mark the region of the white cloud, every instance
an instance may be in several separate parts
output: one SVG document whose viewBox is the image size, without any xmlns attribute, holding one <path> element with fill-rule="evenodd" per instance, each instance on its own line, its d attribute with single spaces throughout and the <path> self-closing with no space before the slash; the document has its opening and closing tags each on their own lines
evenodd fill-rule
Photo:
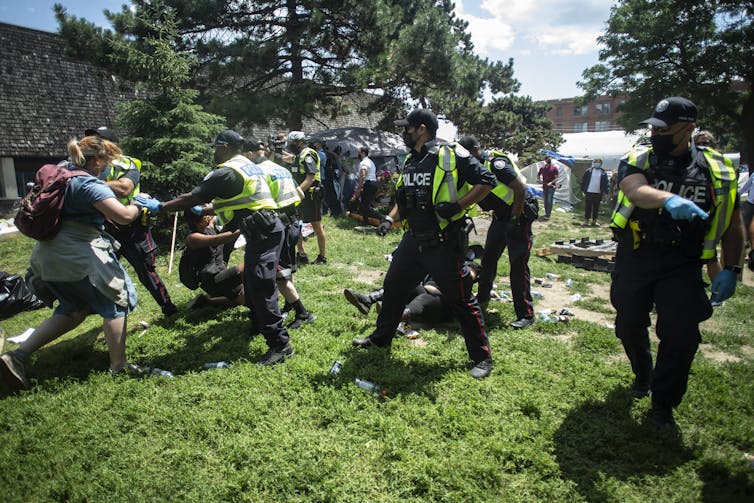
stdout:
<svg viewBox="0 0 754 503">
<path fill-rule="evenodd" d="M 480 17 L 467 13 L 463 1 L 459 0 L 455 3 L 458 16 L 469 22 L 469 30 L 477 52 L 483 56 L 489 56 L 491 52 L 504 51 L 511 48 L 516 43 L 519 54 L 529 53 L 535 48 L 550 54 L 565 55 L 577 55 L 589 53 L 598 50 L 596 39 L 601 33 L 612 2 L 608 0 L 465 0 L 466 5 L 477 1 L 481 10 L 489 13 L 490 17 Z M 520 47 L 523 41 L 528 42 L 528 47 Z"/>
</svg>

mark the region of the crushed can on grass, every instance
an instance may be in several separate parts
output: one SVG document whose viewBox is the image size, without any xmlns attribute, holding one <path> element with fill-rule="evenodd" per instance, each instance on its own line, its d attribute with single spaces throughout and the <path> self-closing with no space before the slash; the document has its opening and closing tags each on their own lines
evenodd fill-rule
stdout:
<svg viewBox="0 0 754 503">
<path fill-rule="evenodd" d="M 151 373 L 154 376 L 159 377 L 170 378 L 174 378 L 174 375 L 170 371 L 157 368 L 154 368 Z"/>
<path fill-rule="evenodd" d="M 342 368 L 342 362 L 336 360 L 332 365 L 328 373 L 330 376 L 334 376 L 340 373 L 340 372 Z"/>
</svg>

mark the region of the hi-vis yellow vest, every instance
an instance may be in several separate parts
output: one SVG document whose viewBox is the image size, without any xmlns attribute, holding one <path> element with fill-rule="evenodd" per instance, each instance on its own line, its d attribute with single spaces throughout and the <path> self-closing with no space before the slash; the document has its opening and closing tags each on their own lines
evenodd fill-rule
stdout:
<svg viewBox="0 0 754 503">
<path fill-rule="evenodd" d="M 457 188 L 458 178 L 458 172 L 456 168 L 456 158 L 453 146 L 449 144 L 444 144 L 440 146 L 431 147 L 429 153 L 438 155 L 438 161 L 432 177 L 432 203 L 434 207 L 443 202 L 456 202 L 471 190 L 471 185 L 465 182 L 461 189 Z M 459 220 L 472 212 L 476 205 L 472 208 L 468 208 L 452 216 L 449 221 L 436 214 L 440 229 L 444 229 L 449 223 Z M 403 186 L 403 178 L 399 177 L 396 183 L 396 190 Z M 404 162 L 404 167 L 409 161 L 413 152 L 409 152 Z M 407 220 L 403 219 L 404 230 L 407 230 Z"/>
<path fill-rule="evenodd" d="M 298 206 L 304 196 L 302 191 L 293 179 L 289 170 L 269 160 L 265 160 L 257 164 L 267 175 L 271 193 L 277 205 L 278 210 L 292 205 Z"/>
<path fill-rule="evenodd" d="M 244 156 L 238 155 L 217 166 L 234 169 L 244 180 L 243 190 L 237 195 L 227 199 L 221 198 L 214 199 L 212 203 L 220 224 L 225 225 L 233 219 L 235 209 L 248 209 L 254 211 L 264 209 L 277 209 L 277 204 L 273 197 L 267 181 L 267 176 L 263 170 Z"/>
<path fill-rule="evenodd" d="M 716 247 L 729 225 L 734 206 L 737 193 L 737 176 L 731 161 L 713 149 L 705 147 L 697 147 L 698 151 L 707 164 L 714 193 L 714 209 L 710 211 L 711 220 L 710 228 L 704 238 L 703 249 L 700 259 L 705 260 L 713 258 L 716 252 Z M 612 215 L 611 227 L 617 229 L 624 229 L 628 223 L 635 206 L 628 199 L 623 192 L 619 191 L 616 205 Z M 651 148 L 642 147 L 633 149 L 624 159 L 628 164 L 637 167 L 645 171 L 649 170 Z"/>
<path fill-rule="evenodd" d="M 314 175 L 315 175 L 314 179 L 316 183 L 321 181 L 320 165 L 321 161 L 319 156 L 317 152 L 313 149 L 308 147 L 304 147 L 299 153 L 296 159 L 296 164 L 295 169 L 297 169 L 297 173 L 304 175 L 309 174 L 306 168 L 305 164 L 305 160 L 308 155 L 311 155 L 316 161 L 316 169 Z"/>
<path fill-rule="evenodd" d="M 485 168 L 492 172 L 493 163 L 496 158 L 503 158 L 513 167 L 518 179 L 523 180 L 525 186 L 525 180 L 521 174 L 515 162 L 509 154 L 501 151 L 491 151 L 488 158 L 484 163 Z M 514 197 L 514 191 L 507 185 L 498 180 L 497 179 L 497 184 L 490 192 L 500 199 L 509 206 L 512 206 Z"/>
<path fill-rule="evenodd" d="M 113 160 L 110 171 L 106 179 L 107 182 L 117 180 L 124 176 L 126 172 L 135 167 L 140 174 L 142 164 L 140 160 L 127 156 L 121 156 L 114 160 Z M 129 195 L 119 199 L 124 205 L 128 205 L 132 199 L 140 193 L 140 181 L 139 181 Z"/>
</svg>

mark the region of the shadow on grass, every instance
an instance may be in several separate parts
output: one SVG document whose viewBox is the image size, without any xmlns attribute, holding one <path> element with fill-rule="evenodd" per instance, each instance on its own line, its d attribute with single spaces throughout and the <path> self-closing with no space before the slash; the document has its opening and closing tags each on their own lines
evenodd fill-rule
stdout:
<svg viewBox="0 0 754 503">
<path fill-rule="evenodd" d="M 699 468 L 697 472 L 700 479 L 703 483 L 702 492 L 702 501 L 711 503 L 714 502 L 749 502 L 754 501 L 754 485 L 745 473 L 732 474 L 728 468 L 720 463 L 712 462 L 707 462 Z"/>
<path fill-rule="evenodd" d="M 692 452 L 682 445 L 680 437 L 667 432 L 656 432 L 649 423 L 637 423 L 630 415 L 632 399 L 623 387 L 613 389 L 604 400 L 587 402 L 570 411 L 554 436 L 556 458 L 564 477 L 575 482 L 581 495 L 588 501 L 607 501 L 613 499 L 609 488 L 603 487 L 603 480 L 609 478 L 625 481 L 646 475 L 657 476 L 669 473 L 692 458 Z"/>
</svg>

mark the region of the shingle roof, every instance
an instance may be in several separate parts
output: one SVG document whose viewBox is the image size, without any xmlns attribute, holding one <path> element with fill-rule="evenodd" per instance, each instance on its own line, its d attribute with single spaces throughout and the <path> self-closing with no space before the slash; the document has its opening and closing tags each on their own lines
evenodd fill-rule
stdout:
<svg viewBox="0 0 754 503">
<path fill-rule="evenodd" d="M 0 23 L 0 131 L 0 156 L 17 157 L 33 156 L 46 157 L 65 156 L 65 145 L 71 137 L 80 137 L 86 127 L 114 126 L 117 102 L 133 95 L 118 79 L 92 64 L 65 56 L 63 39 L 57 34 Z"/>
</svg>

